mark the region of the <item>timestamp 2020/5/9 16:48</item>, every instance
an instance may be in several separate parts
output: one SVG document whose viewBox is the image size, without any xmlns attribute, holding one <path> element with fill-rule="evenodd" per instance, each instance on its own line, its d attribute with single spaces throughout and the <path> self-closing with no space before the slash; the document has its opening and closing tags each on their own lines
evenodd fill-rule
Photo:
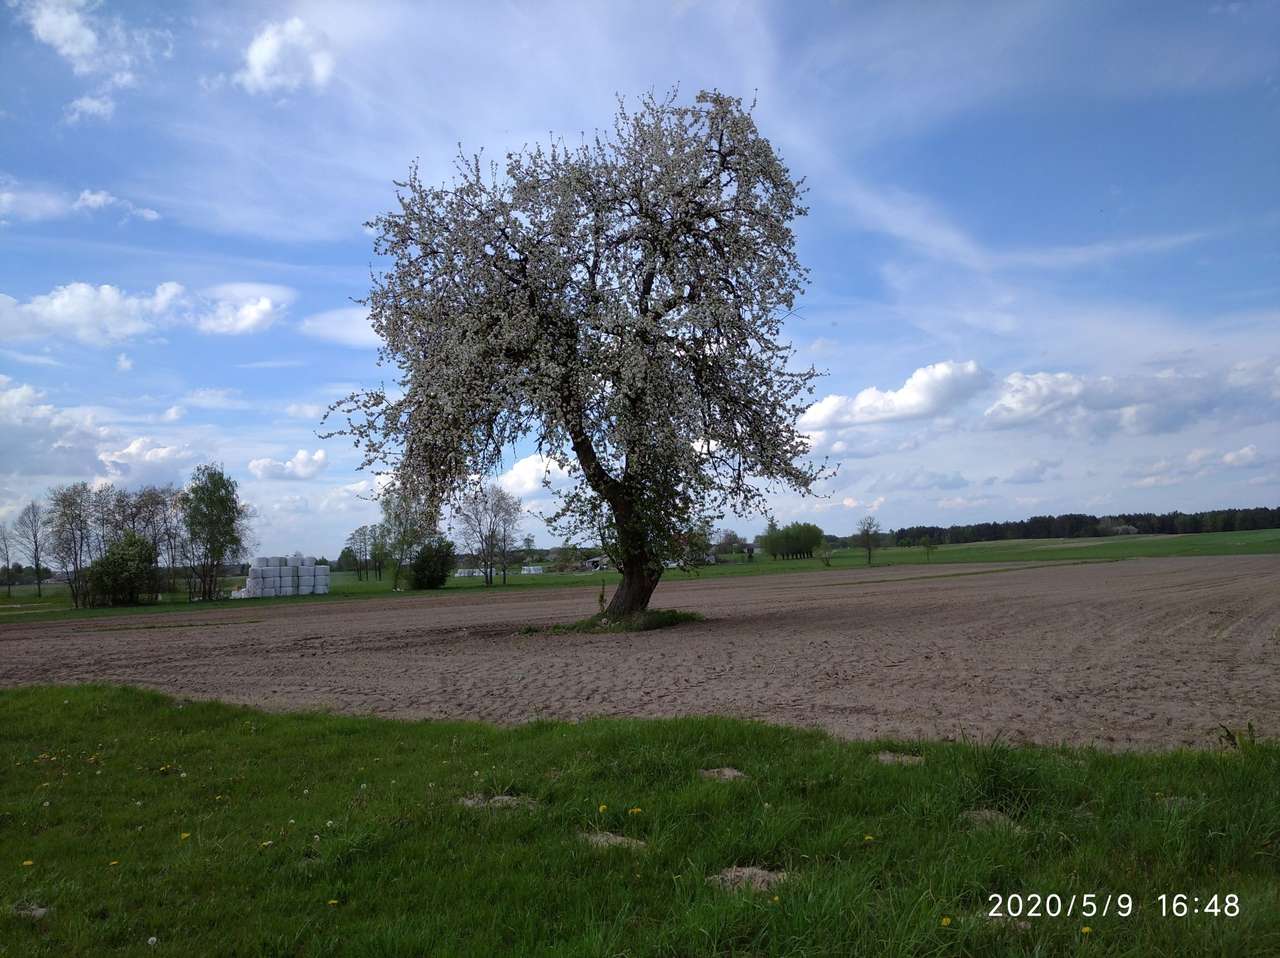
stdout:
<svg viewBox="0 0 1280 958">
<path fill-rule="evenodd" d="M 988 918 L 1060 918 L 1072 917 L 1091 918 L 1112 915 L 1123 918 L 1136 914 L 1140 906 L 1138 900 L 1129 893 L 1100 893 L 1066 894 L 1052 893 L 1004 894 L 988 894 Z M 1214 917 L 1234 918 L 1240 914 L 1240 897 L 1234 893 L 1199 895 L 1188 893 L 1164 893 L 1155 897 L 1151 904 L 1158 909 L 1162 917 L 1186 917 L 1202 915 Z"/>
</svg>

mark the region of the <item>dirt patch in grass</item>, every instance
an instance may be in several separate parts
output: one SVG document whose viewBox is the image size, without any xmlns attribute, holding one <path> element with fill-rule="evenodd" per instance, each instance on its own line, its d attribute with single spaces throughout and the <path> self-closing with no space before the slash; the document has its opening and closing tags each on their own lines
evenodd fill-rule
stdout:
<svg viewBox="0 0 1280 958">
<path fill-rule="evenodd" d="M 732 866 L 707 879 L 709 883 L 717 885 L 728 890 L 748 889 L 754 891 L 766 891 L 786 878 L 786 873 L 752 866 Z"/>
<path fill-rule="evenodd" d="M 538 803 L 535 799 L 525 796 L 504 795 L 491 796 L 477 795 L 470 795 L 459 799 L 459 804 L 465 807 L 473 809 L 533 809 L 538 807 Z"/>
<path fill-rule="evenodd" d="M 580 833 L 583 840 L 594 847 L 602 849 L 619 848 L 635 851 L 642 850 L 647 847 L 645 842 L 607 831 L 588 831 Z"/>
<path fill-rule="evenodd" d="M 702 769 L 698 772 L 702 778 L 721 781 L 728 781 L 748 778 L 746 774 L 735 768 L 729 767 L 719 767 L 721 768 Z"/>
</svg>

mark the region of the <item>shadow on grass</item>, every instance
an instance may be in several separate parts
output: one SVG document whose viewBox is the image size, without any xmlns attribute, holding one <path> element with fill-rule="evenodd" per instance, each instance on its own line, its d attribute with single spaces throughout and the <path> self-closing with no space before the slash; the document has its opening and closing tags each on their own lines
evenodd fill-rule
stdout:
<svg viewBox="0 0 1280 958">
<path fill-rule="evenodd" d="M 521 634 L 529 635 L 536 634 L 558 635 L 567 634 L 601 634 L 648 631 L 676 626 L 685 623 L 703 621 L 705 617 L 696 612 L 663 609 L 646 611 L 613 620 L 602 613 L 570 623 L 545 626 L 527 626 L 521 629 Z"/>
</svg>

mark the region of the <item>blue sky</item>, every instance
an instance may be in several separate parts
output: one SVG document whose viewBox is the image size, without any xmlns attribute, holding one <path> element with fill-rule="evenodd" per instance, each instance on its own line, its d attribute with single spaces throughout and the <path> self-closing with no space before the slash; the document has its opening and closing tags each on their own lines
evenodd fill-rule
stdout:
<svg viewBox="0 0 1280 958">
<path fill-rule="evenodd" d="M 57 481 L 181 482 L 199 461 L 223 461 L 261 515 L 256 530 L 264 551 L 335 552 L 348 529 L 377 515 L 351 446 L 317 437 L 319 409 L 352 387 L 381 381 L 372 335 L 354 299 L 366 292 L 373 253 L 362 223 L 393 203 L 393 182 L 418 157 L 426 179 L 444 179 L 458 143 L 493 155 L 558 133 L 570 138 L 610 122 L 615 94 L 711 87 L 758 100 L 757 122 L 812 190 L 798 239 L 813 282 L 788 330 L 801 359 L 828 370 L 803 425 L 838 471 L 817 500 L 775 499 L 780 519 L 807 518 L 843 535 L 870 509 L 888 526 L 1017 518 L 1042 512 L 1195 509 L 1277 503 L 1280 469 L 1280 3 L 963 3 L 269 4 L 177 4 L 5 0 L 0 13 L 0 519 Z M 531 449 L 514 449 L 502 481 L 535 510 L 547 504 Z M 763 521 L 726 520 L 745 533 Z"/>
</svg>

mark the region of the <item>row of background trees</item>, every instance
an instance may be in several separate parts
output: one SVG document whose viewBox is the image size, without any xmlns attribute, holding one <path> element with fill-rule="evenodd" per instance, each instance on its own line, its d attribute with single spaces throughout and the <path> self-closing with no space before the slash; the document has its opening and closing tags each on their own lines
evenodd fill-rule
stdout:
<svg viewBox="0 0 1280 958">
<path fill-rule="evenodd" d="M 1014 539 L 1101 537 L 1116 534 L 1127 527 L 1140 534 L 1188 534 L 1245 531 L 1280 527 L 1280 508 L 1254 507 L 1255 508 L 1215 510 L 1192 513 L 1125 513 L 1101 517 L 1085 514 L 1042 515 L 1015 521 L 946 526 L 913 526 L 900 528 L 893 533 L 894 542 L 901 545 L 912 545 L 928 540 L 938 544 L 956 544 Z"/>
<path fill-rule="evenodd" d="M 437 557 L 443 554 L 442 535 L 439 531 L 439 515 L 426 499 L 400 488 L 388 488 L 381 497 L 382 518 L 380 522 L 357 527 L 347 538 L 336 565 L 338 571 L 356 571 L 358 578 L 381 579 L 386 570 L 393 576 L 392 588 L 399 588 L 406 571 L 411 569 L 424 550 Z M 504 585 L 511 566 L 524 560 L 533 548 L 532 536 L 520 543 L 517 539 L 524 513 L 522 500 L 495 483 L 487 483 L 470 490 L 453 503 L 451 515 L 463 544 L 490 585 L 500 576 Z"/>
<path fill-rule="evenodd" d="M 186 487 L 146 486 L 132 492 L 109 484 L 94 486 L 81 482 L 53 487 L 44 501 L 33 500 L 23 507 L 12 525 L 0 523 L 0 555 L 10 593 L 16 564 L 24 557 L 31 566 L 38 595 L 42 595 L 42 584 L 54 572 L 66 583 L 75 607 L 128 604 L 154 599 L 161 591 L 177 591 L 181 580 L 190 598 L 213 599 L 218 595 L 223 567 L 240 561 L 252 547 L 251 509 L 239 500 L 236 482 L 218 465 L 199 465 Z"/>
</svg>

